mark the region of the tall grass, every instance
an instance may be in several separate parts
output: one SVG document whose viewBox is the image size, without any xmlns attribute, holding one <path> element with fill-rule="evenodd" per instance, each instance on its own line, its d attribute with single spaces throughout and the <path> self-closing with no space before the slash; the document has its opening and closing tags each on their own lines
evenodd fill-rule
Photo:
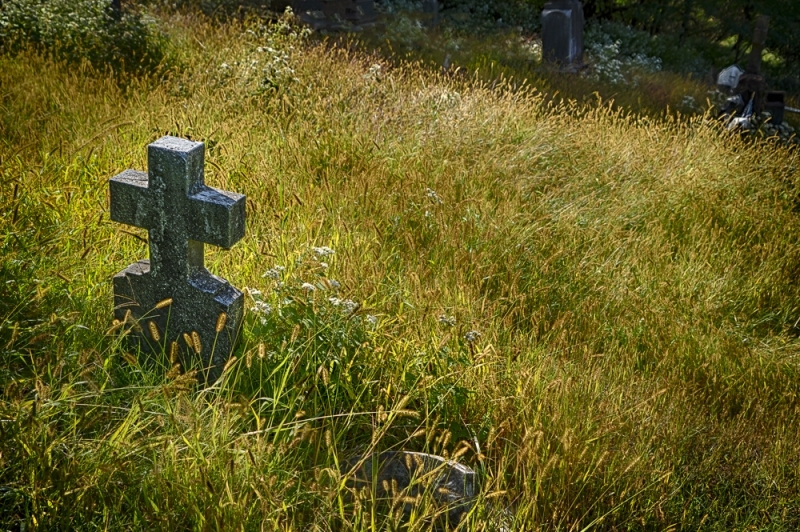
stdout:
<svg viewBox="0 0 800 532">
<path fill-rule="evenodd" d="M 585 106 L 546 99 L 533 86 L 445 77 L 412 63 L 394 66 L 363 53 L 310 42 L 289 23 L 246 31 L 175 17 L 171 37 L 186 66 L 163 81 L 132 80 L 122 88 L 114 79 L 28 55 L 0 58 L 0 209 L 2 213 L 0 415 L 0 517 L 5 528 L 76 529 L 376 530 L 400 528 L 399 512 L 384 512 L 377 500 L 350 496 L 341 472 L 346 460 L 369 451 L 402 448 L 455 456 L 479 473 L 483 493 L 464 528 L 495 531 L 502 522 L 518 530 L 745 529 L 795 530 L 800 523 L 798 401 L 800 222 L 797 218 L 797 153 L 772 144 L 743 142 L 703 116 L 688 122 L 640 118 L 601 105 Z M 162 365 L 140 366 L 111 329 L 111 275 L 147 253 L 142 232 L 107 220 L 107 178 L 128 167 L 145 169 L 145 144 L 167 133 L 205 141 L 208 184 L 248 194 L 248 235 L 230 251 L 208 251 L 207 267 L 248 291 L 248 313 L 241 344 L 217 385 L 197 390 L 192 374 Z M 430 526 L 436 509 L 423 505 L 406 527 L 420 531 Z"/>
</svg>

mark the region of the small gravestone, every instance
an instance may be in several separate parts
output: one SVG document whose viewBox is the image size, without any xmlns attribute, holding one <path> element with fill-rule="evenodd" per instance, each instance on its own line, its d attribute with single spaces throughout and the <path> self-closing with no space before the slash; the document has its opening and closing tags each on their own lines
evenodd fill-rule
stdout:
<svg viewBox="0 0 800 532">
<path fill-rule="evenodd" d="M 245 195 L 218 190 L 204 185 L 204 144 L 166 135 L 148 146 L 148 173 L 128 169 L 109 181 L 111 220 L 148 230 L 150 258 L 132 264 L 113 277 L 115 316 L 126 327 L 131 348 L 154 355 L 164 354 L 171 362 L 180 361 L 185 367 L 193 360 L 200 360 L 207 371 L 206 381 L 210 383 L 218 378 L 238 336 L 243 314 L 243 294 L 224 280 L 209 273 L 204 266 L 204 243 L 230 249 L 245 233 Z"/>
<path fill-rule="evenodd" d="M 578 0 L 553 0 L 545 4 L 541 15 L 542 29 L 542 52 L 544 61 L 568 69 L 582 66 L 583 56 L 583 35 L 584 19 L 582 5 Z"/>
<path fill-rule="evenodd" d="M 418 496 L 430 495 L 440 511 L 444 513 L 450 526 L 455 528 L 472 508 L 477 491 L 476 474 L 471 468 L 442 457 L 425 453 L 404 451 L 387 451 L 382 453 L 359 457 L 348 462 L 345 473 L 353 475 L 348 479 L 348 486 L 355 490 L 366 489 L 374 491 L 377 498 L 389 501 L 396 497 L 404 497 L 407 502 L 403 503 L 403 514 L 406 519 L 410 517 L 413 507 L 412 500 L 416 500 Z"/>
</svg>

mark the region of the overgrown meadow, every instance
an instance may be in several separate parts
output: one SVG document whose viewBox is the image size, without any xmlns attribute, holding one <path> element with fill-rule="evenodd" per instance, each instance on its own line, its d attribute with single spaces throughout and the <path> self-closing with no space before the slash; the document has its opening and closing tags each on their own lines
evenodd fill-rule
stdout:
<svg viewBox="0 0 800 532">
<path fill-rule="evenodd" d="M 393 449 L 427 451 L 456 459 L 478 471 L 482 492 L 463 530 L 796 530 L 800 525 L 800 286 L 797 151 L 766 141 L 741 140 L 704 115 L 690 120 L 641 118 L 598 104 L 561 102 L 520 81 L 483 82 L 315 41 L 290 22 L 221 26 L 175 14 L 167 22 L 173 64 L 159 77 L 132 77 L 47 59 L 31 51 L 0 57 L 0 521 L 9 530 L 427 530 L 436 519 L 437 508 L 421 499 L 407 522 L 401 520 L 403 500 L 382 504 L 367 493 L 350 493 L 341 470 L 354 455 Z M 248 195 L 247 234 L 230 252 L 207 247 L 206 266 L 246 292 L 248 310 L 239 346 L 217 385 L 202 390 L 191 372 L 164 359 L 148 364 L 126 349 L 112 320 L 111 276 L 147 254 L 146 232 L 108 220 L 108 178 L 128 168 L 146 169 L 146 145 L 166 133 L 206 142 L 206 183 Z"/>
</svg>

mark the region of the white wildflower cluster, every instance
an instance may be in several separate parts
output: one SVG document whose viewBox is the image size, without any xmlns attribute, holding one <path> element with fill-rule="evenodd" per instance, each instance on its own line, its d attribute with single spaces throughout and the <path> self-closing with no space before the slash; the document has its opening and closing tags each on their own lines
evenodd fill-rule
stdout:
<svg viewBox="0 0 800 532">
<path fill-rule="evenodd" d="M 310 283 L 307 282 L 303 282 L 300 288 L 305 291 L 310 293 L 316 291 L 316 286 Z"/>
<path fill-rule="evenodd" d="M 312 247 L 312 251 L 317 259 L 324 258 L 335 254 L 335 251 L 329 247 L 325 246 L 320 247 Z"/>
<path fill-rule="evenodd" d="M 331 297 L 327 300 L 335 307 L 341 307 L 342 312 L 345 314 L 351 314 L 359 308 L 359 304 L 349 299 L 340 299 L 337 297 Z"/>
<path fill-rule="evenodd" d="M 267 316 L 272 313 L 273 309 L 271 305 L 263 299 L 263 295 L 260 290 L 249 288 L 244 289 L 249 294 L 253 301 L 253 304 L 249 310 L 257 315 L 262 325 L 267 324 Z"/>
<path fill-rule="evenodd" d="M 443 314 L 438 317 L 438 321 L 439 323 L 450 327 L 455 326 L 456 322 L 456 318 L 452 315 L 450 316 Z"/>
<path fill-rule="evenodd" d="M 476 342 L 480 339 L 482 335 L 479 331 L 475 330 L 471 330 L 466 333 L 465 332 L 464 339 L 468 344 L 472 344 Z"/>
<path fill-rule="evenodd" d="M 536 39 L 528 37 L 520 37 L 520 50 L 532 60 L 538 62 L 542 61 L 542 44 L 541 39 Z"/>
<path fill-rule="evenodd" d="M 370 66 L 367 73 L 363 75 L 363 79 L 370 81 L 379 81 L 383 76 L 383 70 L 381 64 L 375 63 Z"/>
<path fill-rule="evenodd" d="M 427 187 L 426 191 L 426 195 L 434 204 L 438 204 L 440 205 L 444 203 L 440 196 L 432 189 Z"/>
<path fill-rule="evenodd" d="M 244 33 L 244 37 L 252 41 L 254 45 L 245 56 L 226 61 L 218 65 L 215 78 L 217 83 L 223 85 L 235 83 L 255 94 L 271 91 L 298 81 L 295 75 L 294 58 L 297 52 L 295 45 L 300 43 L 311 34 L 308 28 L 298 29 L 292 23 L 292 14 L 289 9 L 286 14 L 275 23 L 251 28 Z"/>
<path fill-rule="evenodd" d="M 277 265 L 269 269 L 261 276 L 275 280 L 280 280 L 283 272 L 285 271 L 285 266 Z"/>
<path fill-rule="evenodd" d="M 587 29 L 585 47 L 586 54 L 589 58 L 592 68 L 585 71 L 584 75 L 597 81 L 602 81 L 613 84 L 636 86 L 638 81 L 636 72 L 656 72 L 662 70 L 662 62 L 660 58 L 647 55 L 640 51 L 629 51 L 624 49 L 622 40 L 613 38 L 610 34 L 606 32 L 604 27 L 595 25 Z"/>
</svg>

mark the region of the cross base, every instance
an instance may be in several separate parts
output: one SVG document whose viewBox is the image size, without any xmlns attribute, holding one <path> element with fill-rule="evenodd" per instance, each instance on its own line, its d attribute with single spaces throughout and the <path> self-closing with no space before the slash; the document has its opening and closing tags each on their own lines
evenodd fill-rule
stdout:
<svg viewBox="0 0 800 532">
<path fill-rule="evenodd" d="M 205 381 L 210 384 L 218 379 L 240 331 L 243 316 L 244 298 L 243 294 L 224 280 L 211 274 L 205 269 L 194 272 L 187 280 L 177 286 L 157 281 L 151 273 L 149 260 L 140 260 L 113 277 L 115 318 L 125 323 L 125 327 L 130 329 L 127 338 L 131 349 L 147 356 L 169 358 L 174 355 L 185 370 L 199 360 L 205 371 Z M 171 304 L 166 304 L 168 298 L 172 300 Z M 177 344 L 177 348 L 173 348 L 173 342 Z"/>
</svg>

